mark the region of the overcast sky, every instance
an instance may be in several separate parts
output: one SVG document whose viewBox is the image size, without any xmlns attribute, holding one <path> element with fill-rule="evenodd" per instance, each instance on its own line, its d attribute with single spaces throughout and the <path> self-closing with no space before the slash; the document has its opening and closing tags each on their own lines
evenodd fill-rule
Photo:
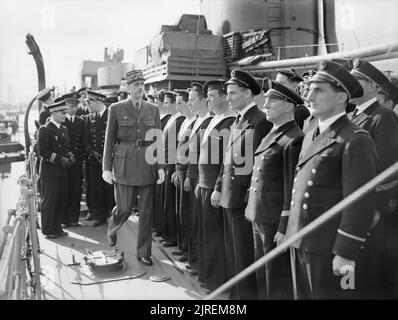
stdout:
<svg viewBox="0 0 398 320">
<path fill-rule="evenodd" d="M 68 91 L 73 86 L 79 87 L 79 68 L 82 60 L 103 60 L 104 47 L 125 48 L 125 62 L 132 62 L 135 51 L 149 44 L 150 39 L 158 33 L 162 24 L 174 24 L 182 13 L 199 13 L 199 0 L 62 0 L 41 1 L 37 0 L 0 0 L 0 97 L 2 101 L 9 99 L 9 90 L 13 87 L 15 102 L 30 99 L 37 90 L 37 74 L 33 57 L 27 54 L 28 49 L 25 43 L 25 35 L 30 32 L 34 37 L 40 48 L 44 60 L 47 86 L 55 85 L 63 89 L 65 85 Z"/>
<path fill-rule="evenodd" d="M 0 103 L 9 100 L 14 103 L 29 101 L 37 91 L 37 73 L 33 57 L 27 54 L 28 49 L 25 43 L 26 34 L 31 32 L 40 48 L 44 59 L 47 87 L 55 85 L 62 91 L 80 86 L 79 71 L 82 60 L 103 60 L 104 47 L 121 48 L 125 50 L 125 62 L 133 62 L 134 53 L 149 44 L 150 40 L 158 33 L 162 24 L 174 24 L 183 13 L 206 13 L 200 11 L 200 0 L 0 0 Z M 345 43 L 345 51 L 354 48 L 358 39 L 362 47 L 398 39 L 398 0 L 336 0 L 336 26 L 339 37 L 338 41 Z M 210 12 L 213 19 L 221 20 L 224 12 L 216 9 L 215 0 L 202 0 L 207 4 L 209 24 Z M 398 58 L 393 61 L 383 61 L 375 64 L 382 70 L 392 70 L 398 74 Z M 255 2 L 260 0 L 240 0 L 246 3 Z M 348 20 L 355 28 L 346 27 Z"/>
</svg>

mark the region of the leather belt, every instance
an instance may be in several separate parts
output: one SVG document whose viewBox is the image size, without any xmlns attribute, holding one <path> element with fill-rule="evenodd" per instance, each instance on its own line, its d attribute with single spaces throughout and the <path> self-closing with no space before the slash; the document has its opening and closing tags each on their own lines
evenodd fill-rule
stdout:
<svg viewBox="0 0 398 320">
<path fill-rule="evenodd" d="M 122 144 L 131 144 L 136 146 L 136 148 L 147 147 L 151 145 L 155 141 L 147 141 L 140 139 L 136 139 L 138 140 L 118 140 L 118 144 L 124 143 Z"/>
</svg>

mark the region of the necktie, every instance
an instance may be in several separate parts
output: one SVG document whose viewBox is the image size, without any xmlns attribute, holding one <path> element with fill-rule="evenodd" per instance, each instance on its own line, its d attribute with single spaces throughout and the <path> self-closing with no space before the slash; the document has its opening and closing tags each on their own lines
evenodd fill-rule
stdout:
<svg viewBox="0 0 398 320">
<path fill-rule="evenodd" d="M 95 117 L 97 121 L 100 117 L 100 114 L 97 112 Z"/>
<path fill-rule="evenodd" d="M 239 123 L 241 118 L 241 114 L 239 113 L 235 120 L 234 125 L 235 126 L 237 127 Z"/>
<path fill-rule="evenodd" d="M 353 118 L 355 118 L 358 114 L 358 108 L 356 107 L 353 112 L 352 117 Z"/>
<path fill-rule="evenodd" d="M 139 109 L 140 105 L 139 102 L 137 102 L 136 101 L 135 108 L 138 114 L 139 111 Z"/>
<path fill-rule="evenodd" d="M 320 133 L 319 127 L 318 126 L 314 132 L 312 140 L 314 141 L 316 138 Z"/>
</svg>

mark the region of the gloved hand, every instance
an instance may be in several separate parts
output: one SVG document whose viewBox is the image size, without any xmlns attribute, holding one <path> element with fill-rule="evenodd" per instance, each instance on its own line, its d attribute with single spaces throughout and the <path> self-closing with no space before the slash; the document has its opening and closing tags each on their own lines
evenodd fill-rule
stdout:
<svg viewBox="0 0 398 320">
<path fill-rule="evenodd" d="M 67 157 L 62 157 L 60 160 L 61 164 L 64 168 L 68 168 L 72 166 L 73 164 L 73 162 Z"/>
<path fill-rule="evenodd" d="M 73 162 L 77 161 L 76 160 L 76 159 L 73 153 L 72 152 L 68 152 L 66 156 Z"/>
</svg>

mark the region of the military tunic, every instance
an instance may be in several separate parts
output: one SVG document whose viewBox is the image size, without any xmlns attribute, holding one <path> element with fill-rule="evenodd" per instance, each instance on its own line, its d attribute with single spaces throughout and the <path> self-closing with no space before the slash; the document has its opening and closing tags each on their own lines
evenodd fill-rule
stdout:
<svg viewBox="0 0 398 320">
<path fill-rule="evenodd" d="M 105 222 L 111 211 L 114 205 L 113 188 L 102 179 L 102 163 L 94 155 L 95 152 L 102 156 L 104 148 L 105 132 L 107 125 L 108 111 L 106 108 L 102 115 L 98 117 L 93 113 L 86 117 L 86 125 L 84 133 L 85 148 L 86 148 L 88 154 L 89 180 L 90 188 L 89 186 L 90 195 L 91 213 L 94 220 L 102 222 Z"/>
<path fill-rule="evenodd" d="M 264 138 L 255 152 L 255 159 L 249 192 L 248 204 L 245 210 L 245 215 L 248 220 L 252 221 L 255 251 L 255 259 L 257 260 L 275 248 L 274 238 L 277 231 L 285 235 L 289 214 L 292 184 L 304 134 L 294 121 L 289 121 L 271 132 Z M 256 271 L 259 299 L 288 299 L 293 297 L 293 291 L 291 281 L 289 255 L 285 253 L 275 259 L 262 268 Z"/>
<path fill-rule="evenodd" d="M 228 278 L 232 277 L 254 262 L 254 248 L 251 223 L 244 218 L 244 211 L 247 201 L 247 191 L 249 187 L 254 157 L 254 152 L 262 140 L 271 129 L 272 124 L 266 120 L 265 114 L 259 110 L 254 103 L 243 116 L 239 115 L 231 127 L 231 134 L 223 164 L 214 190 L 221 191 L 221 197 L 220 204 L 224 209 L 224 213 L 225 229 L 224 233 L 227 259 L 227 266 Z M 257 288 L 255 275 L 251 275 L 236 285 L 231 291 L 231 298 L 238 299 L 257 299 Z"/>
<path fill-rule="evenodd" d="M 69 145 L 68 130 L 63 126 L 58 127 L 50 121 L 43 125 L 39 128 L 37 144 L 38 152 L 41 158 L 39 174 L 41 179 L 41 219 L 42 233 L 45 235 L 55 235 L 62 231 L 61 220 L 65 214 L 67 201 L 68 179 L 68 169 L 61 164 L 61 158 L 67 156 Z"/>
<path fill-rule="evenodd" d="M 305 136 L 296 170 L 292 192 L 289 220 L 287 230 L 287 237 L 297 232 L 374 177 L 376 173 L 376 151 L 373 142 L 368 134 L 353 123 L 344 115 L 336 120 L 331 126 L 313 140 L 317 128 L 308 132 Z M 336 299 L 349 297 L 352 290 L 343 290 L 340 284 L 340 278 L 333 275 L 332 266 L 333 256 L 337 255 L 350 260 L 357 260 L 369 237 L 375 213 L 374 192 L 344 209 L 342 213 L 294 244 L 292 264 L 295 270 L 298 299 Z M 356 278 L 363 271 L 364 265 L 358 263 L 355 268 Z M 357 279 L 355 283 L 358 290 L 366 281 Z"/>
<path fill-rule="evenodd" d="M 160 131 L 160 123 L 159 108 L 142 100 L 138 110 L 130 98 L 113 104 L 109 108 L 109 118 L 106 133 L 103 161 L 103 170 L 112 170 L 114 175 L 116 206 L 112 212 L 112 216 L 109 222 L 108 235 L 109 242 L 114 243 L 117 231 L 131 214 L 133 207 L 137 207 L 140 213 L 139 224 L 139 230 L 137 238 L 137 256 L 142 257 L 149 257 L 151 253 L 153 212 L 154 208 L 155 183 L 158 177 L 157 171 L 159 166 L 163 168 L 165 164 L 157 164 L 156 153 L 146 159 L 147 148 L 153 143 L 154 138 L 147 139 L 147 134 L 152 132 L 156 135 L 160 132 L 153 132 L 153 128 Z"/>
</svg>

